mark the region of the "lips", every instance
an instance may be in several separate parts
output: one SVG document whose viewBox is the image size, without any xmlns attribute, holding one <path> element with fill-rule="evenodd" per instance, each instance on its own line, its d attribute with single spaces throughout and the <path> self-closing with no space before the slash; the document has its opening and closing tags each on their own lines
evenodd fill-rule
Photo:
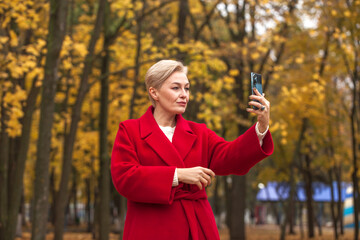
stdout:
<svg viewBox="0 0 360 240">
<path fill-rule="evenodd" d="M 186 104 L 186 102 L 176 102 L 180 105 L 185 106 Z"/>
</svg>

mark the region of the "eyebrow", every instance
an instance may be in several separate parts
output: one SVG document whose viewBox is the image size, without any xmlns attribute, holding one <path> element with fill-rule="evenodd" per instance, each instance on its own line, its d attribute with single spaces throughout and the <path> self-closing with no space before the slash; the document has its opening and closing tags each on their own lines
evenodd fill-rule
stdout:
<svg viewBox="0 0 360 240">
<path fill-rule="evenodd" d="M 170 84 L 174 84 L 181 85 L 181 83 L 177 82 L 173 82 Z M 190 83 L 188 82 L 184 85 L 190 85 Z"/>
</svg>

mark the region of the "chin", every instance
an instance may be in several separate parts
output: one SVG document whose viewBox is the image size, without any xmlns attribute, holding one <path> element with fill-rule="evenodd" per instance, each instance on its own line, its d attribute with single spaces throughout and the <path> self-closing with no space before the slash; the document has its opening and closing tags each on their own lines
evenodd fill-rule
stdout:
<svg viewBox="0 0 360 240">
<path fill-rule="evenodd" d="M 182 108 L 179 108 L 174 111 L 176 114 L 182 114 L 186 111 L 186 107 Z"/>
</svg>

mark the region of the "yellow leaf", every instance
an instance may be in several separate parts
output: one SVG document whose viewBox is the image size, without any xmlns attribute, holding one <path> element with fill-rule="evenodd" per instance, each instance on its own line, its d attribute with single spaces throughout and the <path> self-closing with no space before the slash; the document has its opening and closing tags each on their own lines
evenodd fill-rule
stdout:
<svg viewBox="0 0 360 240">
<path fill-rule="evenodd" d="M 274 123 L 276 124 L 271 125 L 271 131 L 274 132 L 278 130 L 280 126 L 278 125 L 280 125 L 279 122 Z"/>
<path fill-rule="evenodd" d="M 10 45 L 11 47 L 15 47 L 18 46 L 18 39 L 16 33 L 12 30 L 11 29 L 9 33 L 10 35 Z"/>
<path fill-rule="evenodd" d="M 22 66 L 24 69 L 28 69 L 26 70 L 24 71 L 29 71 L 27 70 L 35 68 L 37 64 L 36 61 L 29 60 L 25 62 L 24 62 Z"/>
<path fill-rule="evenodd" d="M 11 75 L 14 78 L 20 78 L 23 74 L 23 69 L 20 67 L 16 65 L 14 66 L 10 69 Z"/>
<path fill-rule="evenodd" d="M 75 43 L 74 42 L 73 47 L 75 51 L 75 54 L 76 52 L 79 56 L 84 57 L 87 55 L 88 51 L 86 45 L 82 43 Z"/>
<path fill-rule="evenodd" d="M 42 85 L 42 79 L 37 79 L 36 84 L 35 83 L 36 87 L 41 87 Z"/>
<path fill-rule="evenodd" d="M 234 78 L 233 78 L 226 76 L 223 78 L 225 84 L 233 84 L 235 82 Z"/>
<path fill-rule="evenodd" d="M 304 59 L 301 57 L 297 57 L 295 60 L 296 63 L 298 64 L 302 64 Z"/>
<path fill-rule="evenodd" d="M 30 80 L 32 80 L 37 76 L 41 74 L 42 70 L 41 68 L 34 68 L 34 69 L 27 73 L 26 76 L 26 80 L 32 81 Z"/>
<path fill-rule="evenodd" d="M 11 112 L 12 118 L 19 118 L 23 117 L 24 114 L 22 110 L 18 108 L 13 107 L 12 109 L 11 107 Z"/>
<path fill-rule="evenodd" d="M 9 121 L 7 123 L 7 127 L 6 132 L 8 133 L 9 137 L 13 138 L 17 136 L 20 136 L 21 134 L 22 129 L 22 125 L 18 122 L 20 121 L 13 119 L 15 120 Z"/>
<path fill-rule="evenodd" d="M 251 58 L 255 60 L 259 58 L 260 56 L 261 55 L 257 52 L 253 52 L 255 53 L 251 54 Z"/>
<path fill-rule="evenodd" d="M 11 15 L 7 15 L 3 21 L 1 25 L 1 26 L 3 29 L 6 28 L 6 27 L 9 23 L 11 20 Z"/>
<path fill-rule="evenodd" d="M 0 78 L 4 79 L 8 78 L 8 74 L 4 72 L 0 72 Z"/>
<path fill-rule="evenodd" d="M 30 45 L 26 48 L 26 52 L 35 56 L 39 56 L 39 51 L 37 50 L 36 49 L 34 46 Z"/>
<path fill-rule="evenodd" d="M 71 59 L 70 58 L 66 58 L 65 60 L 64 58 L 63 65 L 64 69 L 67 69 L 68 70 L 72 68 L 73 66 L 71 62 Z"/>
<path fill-rule="evenodd" d="M 15 100 L 18 101 L 22 101 L 26 99 L 27 95 L 26 91 L 23 89 L 18 85 L 16 87 L 16 91 L 14 95 L 15 96 Z"/>
<path fill-rule="evenodd" d="M 247 55 L 248 52 L 246 48 L 243 48 L 242 51 L 243 55 Z"/>
<path fill-rule="evenodd" d="M 0 37 L 0 44 L 6 44 L 4 43 L 8 42 L 9 38 L 7 37 Z"/>
<path fill-rule="evenodd" d="M 238 75 L 239 75 L 239 70 L 237 69 L 232 69 L 229 71 L 229 75 L 234 77 Z"/>
<path fill-rule="evenodd" d="M 58 92 L 55 97 L 55 102 L 58 103 L 62 103 L 64 100 L 66 96 L 65 93 L 61 92 Z"/>
</svg>

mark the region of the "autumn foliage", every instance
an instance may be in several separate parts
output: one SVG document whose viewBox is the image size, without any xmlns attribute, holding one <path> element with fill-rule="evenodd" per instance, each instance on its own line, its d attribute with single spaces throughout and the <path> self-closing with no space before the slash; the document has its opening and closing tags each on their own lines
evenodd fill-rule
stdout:
<svg viewBox="0 0 360 240">
<path fill-rule="evenodd" d="M 217 0 L 66 0 L 64 37 L 53 69 L 49 69 L 48 50 L 55 46 L 51 36 L 51 20 L 58 6 L 56 1 L 4 0 L 0 3 L 0 237 L 14 238 L 17 214 L 20 207 L 31 203 L 35 196 L 35 180 L 40 170 L 35 167 L 41 147 L 37 145 L 41 134 L 40 119 L 44 97 L 43 88 L 47 73 L 54 73 L 54 110 L 51 121 L 51 137 L 48 161 L 48 172 L 44 172 L 49 182 L 42 194 L 49 196 L 51 223 L 56 223 L 56 197 L 63 183 L 67 204 L 82 203 L 88 207 L 85 212 L 90 215 L 90 207 L 94 207 L 91 217 L 83 219 L 95 233 L 105 239 L 108 233 L 100 230 L 103 226 L 100 220 L 89 220 L 100 216 L 100 205 L 105 199 L 116 214 L 110 215 L 110 209 L 105 211 L 109 219 L 123 218 L 126 210 L 124 200 L 111 188 L 103 197 L 101 181 L 110 187 L 108 161 L 119 122 L 141 116 L 150 104 L 144 85 L 144 76 L 148 68 L 160 59 L 178 59 L 188 67 L 188 75 L 191 85 L 191 99 L 184 118 L 203 123 L 230 142 L 256 121 L 246 110 L 250 88 L 250 72 L 262 73 L 264 91 L 271 104 L 271 119 L 270 130 L 274 138 L 275 154 L 252 169 L 246 180 L 235 177 L 219 178 L 208 190 L 209 197 L 214 199 L 214 213 L 228 212 L 227 222 L 231 237 L 245 237 L 245 227 L 238 232 L 236 226 L 243 226 L 244 222 L 231 221 L 231 202 L 241 201 L 242 210 L 254 208 L 257 184 L 271 181 L 286 182 L 292 185 L 306 181 L 311 190 L 312 182 L 348 181 L 354 183 L 354 191 L 358 193 L 360 125 L 360 1 L 310 0 L 255 0 L 241 1 Z M 238 180 L 246 198 L 238 199 L 231 194 Z M 281 205 L 290 225 L 292 199 Z M 333 213 L 333 222 L 340 224 L 341 207 Z M 355 198 L 355 211 L 359 211 L 360 200 Z M 62 176 L 64 169 L 71 169 L 68 176 Z M 64 166 L 68 158 L 70 168 Z M 310 210 L 313 203 L 309 202 L 307 206 Z M 65 205 L 58 211 L 65 212 Z"/>
</svg>

